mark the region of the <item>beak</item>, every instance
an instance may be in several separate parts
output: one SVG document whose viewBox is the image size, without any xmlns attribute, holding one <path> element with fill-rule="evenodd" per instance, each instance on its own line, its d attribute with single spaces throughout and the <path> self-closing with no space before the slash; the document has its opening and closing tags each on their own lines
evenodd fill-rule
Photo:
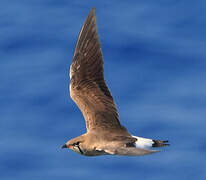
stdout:
<svg viewBox="0 0 206 180">
<path fill-rule="evenodd" d="M 67 148 L 67 145 L 65 144 L 60 148 L 64 149 L 62 148 Z"/>
</svg>

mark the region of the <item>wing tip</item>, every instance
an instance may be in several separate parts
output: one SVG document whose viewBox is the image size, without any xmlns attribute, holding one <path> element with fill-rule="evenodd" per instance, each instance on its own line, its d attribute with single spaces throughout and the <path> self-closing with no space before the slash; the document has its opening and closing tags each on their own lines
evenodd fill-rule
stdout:
<svg viewBox="0 0 206 180">
<path fill-rule="evenodd" d="M 88 16 L 90 16 L 95 19 L 95 24 L 96 22 L 96 7 L 93 7 L 90 12 Z"/>
<path fill-rule="evenodd" d="M 75 56 L 77 52 L 81 51 L 81 50 L 85 44 L 85 39 L 88 38 L 88 34 L 87 32 L 92 30 L 97 32 L 96 21 L 96 16 L 95 11 L 96 13 L 96 7 L 92 7 L 92 8 L 87 17 L 80 31 L 76 45 L 75 49 L 73 59 L 74 57 Z"/>
<path fill-rule="evenodd" d="M 96 21 L 96 7 L 93 7 L 90 12 L 88 16 L 89 16 L 95 19 L 95 23 Z"/>
<path fill-rule="evenodd" d="M 96 15 L 96 7 L 92 7 L 91 11 L 89 12 L 88 17 L 90 16 L 91 17 L 95 17 Z"/>
<path fill-rule="evenodd" d="M 94 14 L 96 11 L 96 7 L 94 7 L 96 6 L 92 7 L 91 12 L 92 13 Z"/>
</svg>

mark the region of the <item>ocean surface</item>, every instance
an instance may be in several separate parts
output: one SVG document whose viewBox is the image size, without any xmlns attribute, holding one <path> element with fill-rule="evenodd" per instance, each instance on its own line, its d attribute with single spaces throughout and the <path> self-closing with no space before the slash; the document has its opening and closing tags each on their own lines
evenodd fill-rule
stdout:
<svg viewBox="0 0 206 180">
<path fill-rule="evenodd" d="M 206 29 L 205 12 L 206 1 L 201 0 L 197 1 L 187 0 L 178 1 L 172 0 L 147 1 L 143 0 L 135 1 L 125 1 L 121 0 L 103 1 L 78 0 L 74 1 L 62 0 L 25 0 L 15 1 L 1 0 L 0 5 L 0 157 L 0 180 L 39 180 L 96 179 L 100 180 L 113 179 L 123 180 L 127 179 L 158 180 L 196 179 L 201 180 L 206 179 L 206 55 Z M 97 22 L 104 58 L 105 78 L 117 105 L 121 123 L 128 129 L 131 134 L 143 137 L 158 139 L 169 139 L 171 146 L 167 147 L 160 153 L 139 157 L 106 156 L 92 157 L 85 157 L 68 150 L 59 148 L 68 140 L 81 134 L 86 131 L 84 120 L 80 111 L 69 95 L 69 67 L 72 61 L 74 49 L 79 32 L 90 10 L 96 6 Z"/>
</svg>

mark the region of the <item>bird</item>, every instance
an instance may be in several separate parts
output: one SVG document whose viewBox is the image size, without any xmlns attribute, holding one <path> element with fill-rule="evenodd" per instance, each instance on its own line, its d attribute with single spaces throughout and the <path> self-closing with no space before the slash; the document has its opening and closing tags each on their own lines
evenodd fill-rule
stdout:
<svg viewBox="0 0 206 180">
<path fill-rule="evenodd" d="M 70 67 L 70 95 L 81 111 L 85 119 L 87 132 L 84 134 L 70 140 L 63 145 L 62 148 L 68 148 L 82 155 L 88 156 L 111 155 L 136 156 L 144 155 L 159 152 L 159 150 L 154 150 L 153 147 L 159 147 L 168 146 L 168 140 L 155 140 L 131 135 L 125 127 L 121 125 L 117 109 L 114 100 L 106 83 L 104 77 L 103 56 L 101 48 L 100 41 L 97 29 L 95 8 L 92 8 L 85 21 L 80 31 L 74 52 L 72 63 Z"/>
</svg>

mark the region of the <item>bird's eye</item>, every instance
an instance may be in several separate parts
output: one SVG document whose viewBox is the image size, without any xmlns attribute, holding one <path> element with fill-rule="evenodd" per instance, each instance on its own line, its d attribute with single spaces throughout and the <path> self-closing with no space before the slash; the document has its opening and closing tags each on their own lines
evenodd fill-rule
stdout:
<svg viewBox="0 0 206 180">
<path fill-rule="evenodd" d="M 79 146 L 79 143 L 81 142 L 77 142 L 72 144 L 74 145 L 72 146 Z"/>
</svg>

